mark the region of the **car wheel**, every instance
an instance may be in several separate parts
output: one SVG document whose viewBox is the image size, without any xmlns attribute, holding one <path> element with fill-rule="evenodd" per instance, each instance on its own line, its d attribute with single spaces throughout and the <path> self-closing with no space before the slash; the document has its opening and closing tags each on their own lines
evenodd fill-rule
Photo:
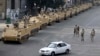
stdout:
<svg viewBox="0 0 100 56">
<path fill-rule="evenodd" d="M 39 56 L 43 56 L 45 55 L 41 55 Z"/>
<path fill-rule="evenodd" d="M 6 44 L 7 43 L 6 39 L 5 41 L 3 37 L 1 40 L 1 41 Z"/>
<path fill-rule="evenodd" d="M 65 52 L 65 54 L 69 54 L 70 50 L 68 48 Z"/>
<path fill-rule="evenodd" d="M 51 56 L 55 56 L 55 52 L 53 52 L 52 51 Z"/>
</svg>

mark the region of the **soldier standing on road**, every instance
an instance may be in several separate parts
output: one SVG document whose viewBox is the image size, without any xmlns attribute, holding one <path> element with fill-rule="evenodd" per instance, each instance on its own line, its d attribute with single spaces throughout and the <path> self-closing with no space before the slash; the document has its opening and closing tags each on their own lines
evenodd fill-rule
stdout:
<svg viewBox="0 0 100 56">
<path fill-rule="evenodd" d="M 95 31 L 93 28 L 90 35 L 91 39 L 91 43 L 92 42 L 94 41 Z"/>
<path fill-rule="evenodd" d="M 79 35 L 80 27 L 76 25 L 75 24 L 74 31 L 74 36 L 77 35 L 78 35 L 79 38 Z"/>
<path fill-rule="evenodd" d="M 85 33 L 84 29 L 82 29 L 81 34 L 81 41 L 84 41 L 84 31 Z"/>
<path fill-rule="evenodd" d="M 77 35 L 77 25 L 75 25 L 74 30 L 74 36 Z"/>
<path fill-rule="evenodd" d="M 80 28 L 78 25 L 77 30 L 77 34 L 79 37 Z"/>
</svg>

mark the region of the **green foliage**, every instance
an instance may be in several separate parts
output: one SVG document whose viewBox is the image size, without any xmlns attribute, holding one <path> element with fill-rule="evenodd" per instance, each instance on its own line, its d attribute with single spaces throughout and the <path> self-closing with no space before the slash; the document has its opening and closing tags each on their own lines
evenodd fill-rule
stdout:
<svg viewBox="0 0 100 56">
<path fill-rule="evenodd" d="M 49 7 L 56 8 L 60 6 L 63 6 L 65 2 L 63 1 L 65 0 L 27 0 L 28 5 L 27 3 L 27 5 L 30 7 L 33 7 L 31 6 L 35 3 L 38 5 L 36 6 L 43 7 L 44 6 Z"/>
</svg>

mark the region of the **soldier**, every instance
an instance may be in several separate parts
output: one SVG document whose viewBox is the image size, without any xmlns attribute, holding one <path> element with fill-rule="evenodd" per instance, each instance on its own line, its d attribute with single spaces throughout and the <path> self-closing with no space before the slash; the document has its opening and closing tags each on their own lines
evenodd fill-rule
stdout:
<svg viewBox="0 0 100 56">
<path fill-rule="evenodd" d="M 44 12 L 44 9 L 42 7 L 40 13 L 41 14 L 45 13 Z"/>
<path fill-rule="evenodd" d="M 34 5 L 31 11 L 33 12 L 31 12 L 32 16 L 37 16 L 38 15 L 38 11 L 37 4 L 36 3 L 32 4 Z"/>
<path fill-rule="evenodd" d="M 9 25 L 6 25 L 7 28 L 9 28 Z"/>
<path fill-rule="evenodd" d="M 18 22 L 17 20 L 14 24 L 13 22 L 14 28 L 18 28 L 19 25 Z"/>
<path fill-rule="evenodd" d="M 24 17 L 24 24 L 27 24 L 29 21 L 29 17 L 30 16 L 26 15 Z"/>
<path fill-rule="evenodd" d="M 92 43 L 94 41 L 95 31 L 93 28 L 90 35 L 91 39 Z"/>
<path fill-rule="evenodd" d="M 82 29 L 81 34 L 81 41 L 84 41 L 84 31 L 85 33 L 84 29 Z"/>
<path fill-rule="evenodd" d="M 77 25 L 75 25 L 74 30 L 74 37 L 77 33 L 76 34 L 77 31 Z"/>
<path fill-rule="evenodd" d="M 77 26 L 77 34 L 79 37 L 80 28 L 81 27 Z"/>
<path fill-rule="evenodd" d="M 24 19 L 24 28 L 26 28 L 26 26 L 29 22 L 29 16 L 25 15 L 23 19 Z"/>
</svg>

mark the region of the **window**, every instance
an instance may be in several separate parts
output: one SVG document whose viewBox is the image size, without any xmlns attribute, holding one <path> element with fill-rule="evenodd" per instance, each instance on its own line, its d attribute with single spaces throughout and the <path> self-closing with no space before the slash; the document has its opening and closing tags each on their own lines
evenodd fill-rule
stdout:
<svg viewBox="0 0 100 56">
<path fill-rule="evenodd" d="M 11 9 L 15 9 L 15 0 L 11 0 Z"/>
<path fill-rule="evenodd" d="M 57 47 L 62 47 L 62 45 L 60 44 L 58 44 Z"/>
<path fill-rule="evenodd" d="M 51 43 L 46 47 L 52 48 L 56 48 L 57 44 Z"/>
<path fill-rule="evenodd" d="M 65 43 L 61 43 L 62 48 L 63 47 L 67 45 Z"/>
</svg>

